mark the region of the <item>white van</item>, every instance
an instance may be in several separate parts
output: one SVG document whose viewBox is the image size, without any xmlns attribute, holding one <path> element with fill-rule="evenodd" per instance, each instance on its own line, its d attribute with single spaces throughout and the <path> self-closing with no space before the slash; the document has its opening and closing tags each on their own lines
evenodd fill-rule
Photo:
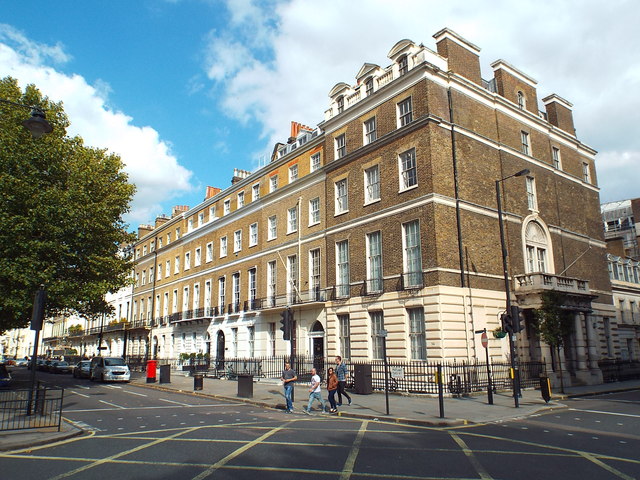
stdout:
<svg viewBox="0 0 640 480">
<path fill-rule="evenodd" d="M 108 381 L 122 381 L 126 382 L 130 381 L 130 372 L 129 368 L 122 357 L 94 357 L 91 361 L 90 376 L 90 380 L 93 381 L 99 380 L 103 382 Z"/>
</svg>

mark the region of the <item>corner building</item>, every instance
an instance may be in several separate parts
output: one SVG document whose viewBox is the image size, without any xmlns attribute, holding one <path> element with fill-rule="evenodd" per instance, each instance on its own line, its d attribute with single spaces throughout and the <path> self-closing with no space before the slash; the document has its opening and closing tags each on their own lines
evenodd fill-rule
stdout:
<svg viewBox="0 0 640 480">
<path fill-rule="evenodd" d="M 341 355 L 354 360 L 383 358 L 380 331 L 387 331 L 387 355 L 394 361 L 483 360 L 484 353 L 477 330 L 498 328 L 506 300 L 499 232 L 496 181 L 500 188 L 512 302 L 523 310 L 524 329 L 517 337 L 517 356 L 522 360 L 545 360 L 549 372 L 562 370 L 573 383 L 597 383 L 602 380 L 597 361 L 608 352 L 602 325 L 614 316 L 595 172 L 595 151 L 577 140 L 570 103 L 554 93 L 542 99 L 545 111 L 539 111 L 535 80 L 501 59 L 492 64 L 493 78 L 487 82 L 480 75 L 479 48 L 447 28 L 435 34 L 436 51 L 403 39 L 387 54 L 392 64 L 386 67 L 365 63 L 356 75 L 356 84 L 338 83 L 329 91 L 330 102 L 323 121 L 313 129 L 294 123 L 288 143 L 276 145 L 271 162 L 254 173 L 235 171 L 231 187 L 221 191 L 210 189 L 204 202 L 141 230 L 136 252 L 133 317 L 150 335 L 153 355 L 172 358 L 183 352 L 204 352 L 216 356 L 257 356 L 295 353 L 323 356 Z M 551 289 L 561 291 L 575 320 L 574 330 L 559 357 L 539 340 L 533 328 L 533 310 L 541 305 L 541 293 Z M 281 311 L 291 305 L 295 322 L 293 342 L 284 342 L 278 328 Z M 490 339 L 488 349 L 493 360 L 505 360 L 509 353 L 506 340 Z M 528 174 L 510 178 L 527 168 Z"/>
</svg>

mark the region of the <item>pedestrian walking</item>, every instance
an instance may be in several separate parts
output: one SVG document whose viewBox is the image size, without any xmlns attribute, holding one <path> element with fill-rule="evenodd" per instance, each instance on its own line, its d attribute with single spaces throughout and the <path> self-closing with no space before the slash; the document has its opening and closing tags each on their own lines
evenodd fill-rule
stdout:
<svg viewBox="0 0 640 480">
<path fill-rule="evenodd" d="M 348 378 L 348 369 L 346 365 L 340 356 L 336 356 L 335 361 L 337 366 L 336 370 L 336 374 L 338 379 L 338 388 L 337 393 L 338 397 L 338 401 L 337 405 L 340 406 L 342 405 L 342 396 L 344 395 L 348 401 L 348 405 L 352 404 L 351 398 L 345 391 L 347 376 Z"/>
<path fill-rule="evenodd" d="M 327 384 L 328 398 L 330 405 L 330 413 L 336 413 L 337 409 L 335 397 L 335 393 L 337 392 L 339 383 L 333 367 L 329 367 L 327 377 Z"/>
<path fill-rule="evenodd" d="M 291 368 L 290 363 L 285 362 L 285 366 L 281 378 L 282 383 L 283 381 L 284 390 L 284 394 L 286 402 L 286 413 L 293 413 L 293 405 L 292 398 L 294 385 L 297 380 L 297 375 L 294 369 Z"/>
<path fill-rule="evenodd" d="M 305 413 L 309 414 L 314 400 L 317 400 L 321 405 L 323 414 L 325 411 L 325 402 L 321 394 L 321 380 L 315 368 L 312 368 L 311 373 L 312 376 L 311 379 L 309 391 L 309 399 L 308 406 L 304 409 Z"/>
</svg>

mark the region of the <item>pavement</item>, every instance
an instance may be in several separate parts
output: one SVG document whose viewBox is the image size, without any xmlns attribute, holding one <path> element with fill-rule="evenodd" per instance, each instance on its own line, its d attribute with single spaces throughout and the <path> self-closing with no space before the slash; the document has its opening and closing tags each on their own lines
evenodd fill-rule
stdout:
<svg viewBox="0 0 640 480">
<path fill-rule="evenodd" d="M 640 380 L 565 388 L 565 394 L 552 393 L 552 399 L 547 404 L 542 398 L 539 390 L 529 389 L 523 390 L 517 409 L 511 392 L 499 392 L 493 395 L 493 405 L 488 404 L 487 392 L 454 398 L 445 395 L 442 406 L 445 415 L 441 416 L 439 399 L 435 396 L 396 393 L 389 393 L 387 415 L 387 398 L 383 392 L 364 395 L 348 392 L 353 400 L 351 405 L 343 404 L 337 413 L 340 417 L 357 418 L 406 424 L 439 427 L 451 427 L 504 421 L 526 417 L 542 412 L 566 408 L 562 401 L 568 398 L 640 389 Z M 201 390 L 195 390 L 196 382 L 183 372 L 172 371 L 169 383 L 148 382 L 143 374 L 132 374 L 131 384 L 147 388 L 184 393 L 228 401 L 241 402 L 266 408 L 284 410 L 285 403 L 282 386 L 277 381 L 268 379 L 257 379 L 252 383 L 253 389 L 251 398 L 238 397 L 238 381 L 203 377 Z M 84 434 L 84 430 L 66 418 L 62 423 L 60 431 L 54 428 L 0 432 L 0 451 L 8 451 L 28 448 L 32 446 L 52 443 Z M 308 402 L 308 394 L 306 386 L 298 383 L 295 388 L 294 414 L 302 414 Z M 316 402 L 312 415 L 321 416 L 319 407 Z M 323 397 L 328 405 L 326 394 L 323 388 Z"/>
</svg>

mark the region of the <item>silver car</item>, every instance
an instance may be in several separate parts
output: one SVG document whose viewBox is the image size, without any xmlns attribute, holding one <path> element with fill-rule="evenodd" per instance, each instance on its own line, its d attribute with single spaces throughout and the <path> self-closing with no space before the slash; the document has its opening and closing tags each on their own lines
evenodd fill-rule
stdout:
<svg viewBox="0 0 640 480">
<path fill-rule="evenodd" d="M 75 365 L 73 369 L 73 378 L 89 378 L 90 376 L 91 360 L 82 360 Z"/>
<path fill-rule="evenodd" d="M 108 381 L 119 381 L 128 382 L 130 379 L 130 370 L 122 357 L 94 357 L 91 361 L 90 376 L 90 380 L 93 381 L 99 380 L 103 382 Z"/>
</svg>

